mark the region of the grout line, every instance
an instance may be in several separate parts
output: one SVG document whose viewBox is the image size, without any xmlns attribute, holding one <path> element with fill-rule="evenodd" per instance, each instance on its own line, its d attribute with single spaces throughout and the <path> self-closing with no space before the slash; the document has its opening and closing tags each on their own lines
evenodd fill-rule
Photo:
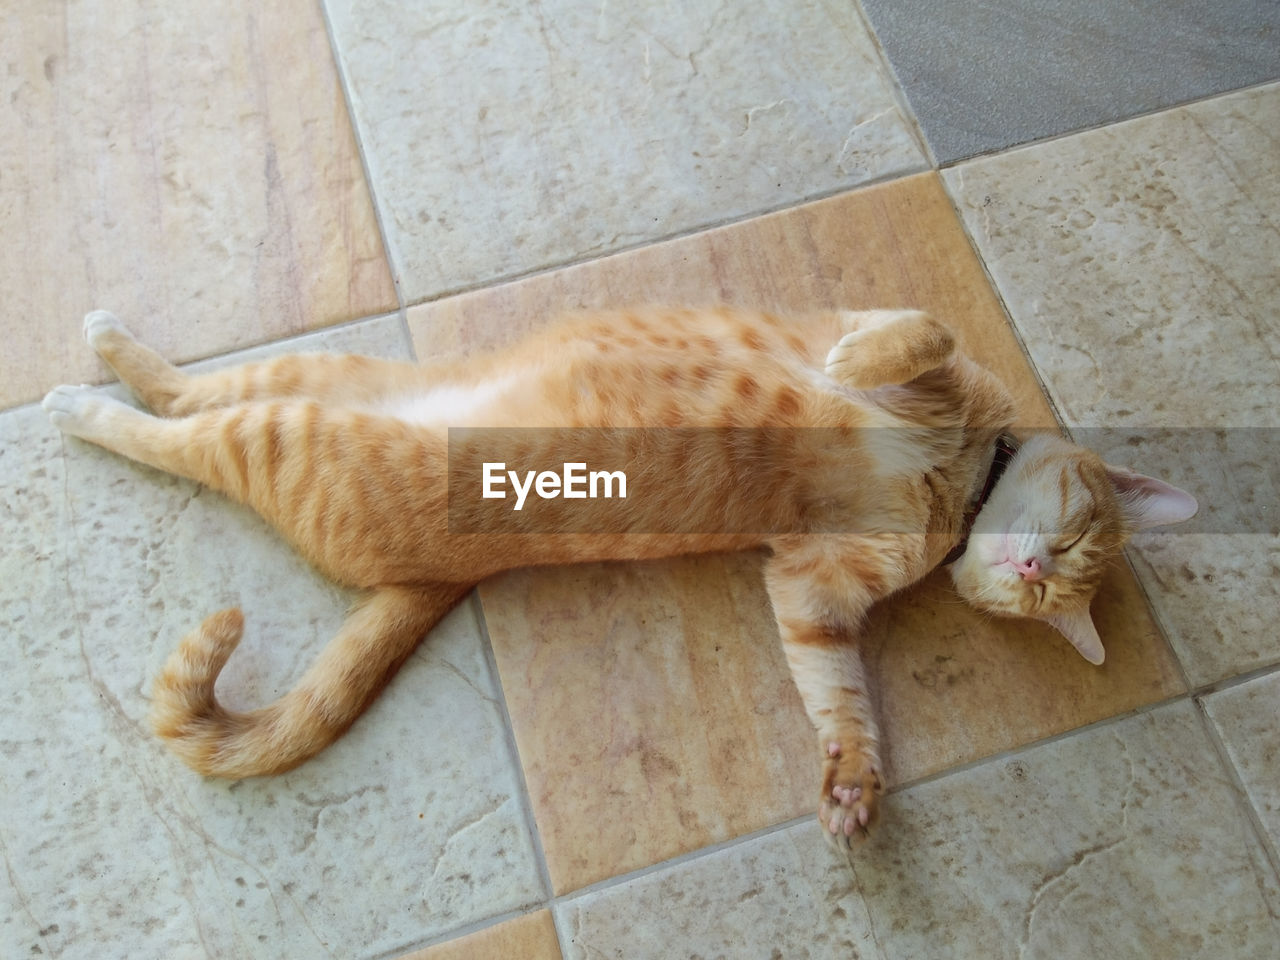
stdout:
<svg viewBox="0 0 1280 960">
<path fill-rule="evenodd" d="M 1133 561 L 1134 552 L 1141 552 L 1131 543 L 1127 543 L 1122 549 L 1120 560 L 1127 570 L 1150 614 L 1166 651 L 1176 670 L 1179 680 L 1186 691 L 1193 696 L 1196 692 L 1186 666 L 1172 642 L 1172 630 L 1165 617 L 1163 610 L 1149 590 L 1145 581 Z"/>
<path fill-rule="evenodd" d="M 971 251 L 976 258 L 1019 349 L 1041 392 L 1047 403 L 1059 429 L 1069 434 L 1065 417 L 1034 361 L 1024 336 L 1014 319 L 1013 313 L 989 265 L 977 240 L 966 221 L 957 196 L 940 170 L 935 172 L 950 203 L 953 214 Z M 963 186 L 963 173 L 957 173 Z"/>
<path fill-rule="evenodd" d="M 540 896 L 530 904 L 492 916 L 485 916 L 378 955 L 372 960 L 392 960 L 405 954 L 449 942 L 544 909 L 549 910 L 554 900 L 553 887 L 538 827 L 534 816 L 523 764 L 520 755 L 486 620 L 477 590 L 473 589 L 464 603 L 470 605 L 480 631 L 485 662 L 496 693 L 495 702 L 500 712 L 508 756 L 514 767 L 516 783 L 516 799 L 529 834 L 542 890 Z M 564 944 L 560 941 L 559 946 L 563 956 Z M 560 932 L 557 924 L 557 938 L 559 942 Z"/>
<path fill-rule="evenodd" d="M 1016 757 L 1029 751 L 1058 743 L 1079 735 L 1083 735 L 1127 721 L 1191 699 L 1191 693 L 1182 692 L 1163 699 L 1142 705 L 1120 713 L 1018 745 L 898 784 L 886 790 L 886 795 L 901 793 L 948 778 L 953 775 L 968 772 L 987 764 L 996 764 Z"/>
<path fill-rule="evenodd" d="M 521 915 L 519 911 L 508 911 L 506 913 L 467 923 L 432 936 L 420 939 L 412 940 L 400 946 L 391 948 L 369 956 L 364 960 L 392 960 L 445 943 L 457 940 L 511 919 L 516 919 Z"/>
<path fill-rule="evenodd" d="M 407 321 L 406 305 L 400 277 L 398 272 L 384 212 L 377 193 L 369 152 L 366 147 L 356 115 L 352 83 L 340 50 L 327 2 L 317 0 L 329 45 L 331 56 L 344 104 L 349 125 L 361 164 L 366 189 L 377 225 L 385 259 L 396 296 L 402 332 L 411 357 L 416 362 L 417 358 Z"/>
<path fill-rule="evenodd" d="M 564 906 L 594 894 L 650 876 L 703 858 L 786 830 L 801 824 L 812 821 L 817 829 L 816 815 L 804 814 L 747 833 L 679 854 L 664 860 L 598 881 L 554 897 L 547 906 L 553 907 Z"/>
<path fill-rule="evenodd" d="M 531 912 L 523 909 L 514 909 L 492 916 L 469 922 L 428 937 L 411 941 L 403 946 L 392 948 L 369 957 L 368 960 L 395 960 L 407 954 L 428 949 L 441 944 L 451 942 L 509 921 L 518 919 Z"/>
<path fill-rule="evenodd" d="M 570 905 L 578 900 L 703 858 L 789 829 L 814 820 L 813 816 L 807 814 L 764 827 L 748 833 L 676 855 L 665 860 L 632 870 L 544 900 L 529 908 L 517 909 L 463 924 L 409 945 L 379 954 L 371 960 L 392 960 L 406 953 L 453 941 L 479 931 L 546 909 L 551 913 L 562 958 L 567 957 L 566 944 L 571 941 L 571 936 L 557 908 Z"/>
<path fill-rule="evenodd" d="M 192 372 L 191 368 L 204 364 L 217 363 L 234 359 L 238 355 L 254 351 L 282 347 L 287 348 L 291 343 L 300 342 L 306 339 L 345 331 L 363 324 L 385 321 L 397 316 L 397 312 L 385 312 L 368 316 L 350 319 L 326 326 L 289 335 L 281 338 L 247 346 L 237 347 L 229 351 L 175 364 L 181 371 Z M 119 380 L 110 380 L 108 384 L 119 383 Z M 250 359 L 244 362 L 255 362 Z"/>
<path fill-rule="evenodd" d="M 1222 99 L 1228 97 L 1280 85 L 1280 78 L 1274 77 L 1243 86 L 1196 96 L 1189 99 L 1147 109 L 1031 140 L 1004 146 L 943 162 L 938 167 L 942 170 L 951 169 L 974 162 L 986 161 L 1092 132 L 1118 127 L 1128 123 Z"/>
<path fill-rule="evenodd" d="M 1262 677 L 1280 673 L 1280 660 L 1270 665 L 1194 688 L 1188 683 L 1185 691 L 1073 728 L 931 773 L 921 777 L 894 785 L 886 790 L 886 795 L 902 792 L 977 768 L 982 765 L 1012 758 L 1026 751 L 1055 743 L 1159 710 L 1185 700 L 1198 700 L 1207 695 L 1236 687 Z"/>
<path fill-rule="evenodd" d="M 1216 723 L 1209 715 L 1202 697 L 1196 696 L 1194 701 L 1202 726 L 1224 769 L 1227 778 L 1260 847 L 1273 872 L 1274 877 L 1280 879 L 1280 852 L 1263 823 L 1245 784 Z"/>
<path fill-rule="evenodd" d="M 478 590 L 473 589 L 469 600 L 481 634 L 485 659 L 497 695 L 496 701 L 500 710 L 509 758 L 514 765 L 520 808 L 529 833 L 543 895 L 538 905 L 545 908 L 554 895 L 554 889 L 531 799 L 523 762 L 515 736 L 506 696 Z"/>
<path fill-rule="evenodd" d="M 1280 661 L 1276 661 L 1269 664 L 1241 673 L 1203 684 L 1193 689 L 1191 695 L 1198 698 L 1204 697 L 1248 683 L 1254 680 L 1275 674 L 1280 673 Z"/>
<path fill-rule="evenodd" d="M 912 106 L 905 85 L 902 81 L 869 16 L 866 12 L 862 0 L 853 0 L 853 9 L 865 31 L 870 38 L 881 63 L 880 74 L 885 78 L 901 114 L 907 122 L 909 130 L 921 152 L 933 170 L 937 171 L 940 166 L 938 159 Z"/>
<path fill-rule="evenodd" d="M 490 278 L 443 289 L 407 303 L 406 310 L 464 295 L 497 288 L 565 270 L 599 262 L 612 257 L 635 252 L 642 249 L 692 237 L 720 229 L 787 212 L 803 206 L 846 194 L 933 172 L 928 165 L 908 167 L 851 184 L 846 184 L 808 194 L 781 203 L 636 241 L 603 251 L 594 251 L 572 256 L 568 259 Z"/>
</svg>

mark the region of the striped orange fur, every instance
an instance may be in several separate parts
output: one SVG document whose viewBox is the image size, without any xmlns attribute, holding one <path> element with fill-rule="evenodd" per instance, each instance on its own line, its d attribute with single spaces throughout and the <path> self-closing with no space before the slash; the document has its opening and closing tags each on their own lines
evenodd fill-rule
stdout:
<svg viewBox="0 0 1280 960">
<path fill-rule="evenodd" d="M 726 309 L 647 309 L 576 316 L 504 351 L 448 366 L 323 355 L 292 356 L 189 377 L 137 342 L 113 316 L 98 310 L 85 319 L 86 338 L 155 416 L 85 388 L 58 387 L 44 403 L 59 429 L 145 463 L 198 481 L 252 506 L 328 577 L 370 592 L 315 663 L 284 698 L 257 711 L 230 713 L 214 697 L 215 680 L 244 630 L 239 610 L 216 612 L 182 642 L 155 683 L 152 725 L 186 763 L 208 775 L 237 778 L 288 770 L 332 742 L 360 715 L 422 637 L 479 579 L 524 565 L 644 558 L 765 546 L 772 550 L 765 575 L 786 656 L 819 740 L 821 823 L 843 845 L 868 833 L 883 785 L 878 733 L 857 643 L 862 617 L 875 602 L 923 577 L 957 543 L 991 461 L 993 440 L 1014 418 L 1011 397 L 992 375 L 959 352 L 951 332 L 925 314 L 911 311 L 823 311 L 792 317 Z M 1102 649 L 1087 608 L 1104 567 L 1133 528 L 1183 519 L 1196 509 L 1189 495 L 1152 479 L 1106 466 L 1095 455 L 1056 438 L 1038 438 L 1024 446 L 975 522 L 968 549 L 952 569 L 960 594 L 987 611 L 1036 617 L 1055 624 L 1091 661 L 1101 662 Z M 451 476 L 480 477 L 487 452 L 477 432 L 450 443 L 450 427 L 516 429 L 503 459 L 554 464 L 582 452 L 570 439 L 586 435 L 590 458 L 629 458 L 641 495 L 565 501 L 520 515 L 488 499 L 449 494 Z"/>
</svg>

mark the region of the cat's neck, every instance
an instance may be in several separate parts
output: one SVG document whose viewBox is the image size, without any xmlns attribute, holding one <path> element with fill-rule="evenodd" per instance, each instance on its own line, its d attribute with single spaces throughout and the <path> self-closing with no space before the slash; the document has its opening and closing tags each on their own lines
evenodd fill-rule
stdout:
<svg viewBox="0 0 1280 960">
<path fill-rule="evenodd" d="M 1018 440 L 1010 434 L 1002 433 L 996 437 L 991 454 L 991 459 L 983 482 L 966 508 L 961 539 L 942 561 L 942 565 L 953 563 L 961 557 L 967 548 L 969 533 L 978 514 L 982 510 L 999 480 L 1017 453 L 1020 445 Z"/>
</svg>

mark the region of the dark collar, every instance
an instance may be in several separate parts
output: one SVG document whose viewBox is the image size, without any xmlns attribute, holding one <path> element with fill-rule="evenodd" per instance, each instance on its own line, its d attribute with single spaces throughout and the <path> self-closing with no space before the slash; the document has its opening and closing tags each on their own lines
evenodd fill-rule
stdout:
<svg viewBox="0 0 1280 960">
<path fill-rule="evenodd" d="M 976 517 L 986 503 L 998 481 L 1019 449 L 1019 442 L 1011 434 L 1001 434 L 996 438 L 993 458 L 985 481 L 977 498 L 966 510 L 961 539 L 942 561 L 941 565 L 951 564 L 961 558 L 967 546 L 969 534 Z"/>
</svg>

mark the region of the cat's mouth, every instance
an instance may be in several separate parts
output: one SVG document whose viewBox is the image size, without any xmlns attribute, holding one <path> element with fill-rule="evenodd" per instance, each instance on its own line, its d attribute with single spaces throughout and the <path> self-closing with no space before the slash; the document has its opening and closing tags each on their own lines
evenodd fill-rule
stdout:
<svg viewBox="0 0 1280 960">
<path fill-rule="evenodd" d="M 1008 556 L 992 565 L 999 567 L 1006 567 L 1014 574 L 1025 582 L 1034 582 L 1045 579 L 1048 575 L 1047 565 L 1043 564 L 1037 557 L 1033 556 L 1025 560 L 1018 560 Z"/>
<path fill-rule="evenodd" d="M 997 568 L 1005 568 L 1025 582 L 1034 582 L 1045 579 L 1050 573 L 1052 564 L 1048 558 L 1044 558 L 1036 551 L 1017 544 L 1011 533 L 1007 532 L 1001 535 L 999 546 L 995 550 L 991 565 Z"/>
</svg>

